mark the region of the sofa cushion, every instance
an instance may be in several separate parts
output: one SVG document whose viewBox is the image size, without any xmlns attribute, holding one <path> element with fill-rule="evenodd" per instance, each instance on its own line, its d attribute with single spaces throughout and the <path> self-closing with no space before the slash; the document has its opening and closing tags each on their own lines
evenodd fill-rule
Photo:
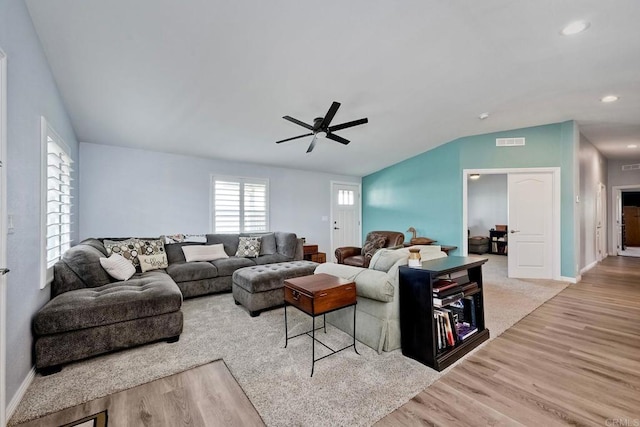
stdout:
<svg viewBox="0 0 640 427">
<path fill-rule="evenodd" d="M 349 257 L 348 257 L 343 260 L 344 264 L 347 265 L 359 267 L 363 267 L 365 264 L 365 257 L 362 255 L 357 255 Z"/>
<path fill-rule="evenodd" d="M 185 282 L 208 279 L 218 277 L 218 270 L 211 262 L 198 261 L 197 262 L 175 263 L 169 265 L 166 269 L 167 272 L 175 282 Z"/>
<path fill-rule="evenodd" d="M 371 269 L 386 272 L 399 260 L 403 258 L 408 258 L 409 252 L 402 249 L 385 249 L 383 248 L 376 251 L 371 260 L 368 268 Z"/>
<path fill-rule="evenodd" d="M 108 273 L 103 268 L 100 263 L 100 258 L 106 255 L 91 245 L 80 244 L 71 248 L 64 253 L 62 260 L 80 279 L 86 287 L 95 287 L 104 285 L 111 282 L 112 280 Z M 56 294 L 70 289 L 63 289 L 65 284 L 59 284 L 61 289 Z"/>
<path fill-rule="evenodd" d="M 239 239 L 238 249 L 237 250 L 235 256 L 240 257 L 244 257 L 255 258 L 260 255 L 260 245 L 261 247 L 260 237 L 256 236 L 240 236 Z"/>
<path fill-rule="evenodd" d="M 120 281 L 125 281 L 132 277 L 136 272 L 135 267 L 126 259 L 122 256 L 114 252 L 109 258 L 100 257 L 100 262 L 101 266 L 105 269 L 110 276 Z"/>
<path fill-rule="evenodd" d="M 219 276 L 231 276 L 233 272 L 240 268 L 254 266 L 257 264 L 253 261 L 254 260 L 249 258 L 233 257 L 228 258 L 215 260 L 210 262 L 217 268 Z"/>
<path fill-rule="evenodd" d="M 341 264 L 327 263 L 322 263 L 316 269 L 314 274 L 325 273 L 356 282 L 356 292 L 358 296 L 373 299 L 378 301 L 387 302 L 393 301 L 395 293 L 394 277 L 384 272 L 375 270 Z"/>
<path fill-rule="evenodd" d="M 38 335 L 52 334 L 111 324 L 178 311 L 182 303 L 182 295 L 176 284 L 165 272 L 153 271 L 136 275 L 126 282 L 117 282 L 94 288 L 88 288 L 67 292 L 57 296 L 44 306 L 36 315 L 34 319 L 34 332 Z"/>
<path fill-rule="evenodd" d="M 206 237 L 207 238 L 206 243 L 209 244 L 218 244 L 223 243 L 225 252 L 230 256 L 234 256 L 237 252 L 239 241 L 239 234 L 207 234 Z"/>
<path fill-rule="evenodd" d="M 297 237 L 295 233 L 285 232 L 274 232 L 277 248 L 277 253 L 287 256 L 291 261 L 295 258 L 298 241 Z"/>
<path fill-rule="evenodd" d="M 277 253 L 269 255 L 262 255 L 256 258 L 252 259 L 257 265 L 261 265 L 277 263 L 291 261 L 291 258 L 281 254 Z"/>
<path fill-rule="evenodd" d="M 184 246 L 197 245 L 202 245 L 202 243 L 192 242 L 182 242 L 184 243 L 165 244 L 165 250 L 167 258 L 169 264 L 178 263 L 182 263 L 186 262 L 186 257 L 185 259 L 184 253 L 182 249 Z"/>
</svg>

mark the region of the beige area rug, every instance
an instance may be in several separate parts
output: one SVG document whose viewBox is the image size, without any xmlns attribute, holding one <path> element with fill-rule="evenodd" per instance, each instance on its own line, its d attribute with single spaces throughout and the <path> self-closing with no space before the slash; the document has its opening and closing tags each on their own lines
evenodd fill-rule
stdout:
<svg viewBox="0 0 640 427">
<path fill-rule="evenodd" d="M 311 338 L 304 336 L 290 340 L 288 348 L 284 349 L 284 312 L 282 308 L 266 312 L 252 319 L 245 310 L 235 305 L 231 293 L 186 300 L 183 306 L 185 325 L 179 342 L 173 344 L 161 343 L 148 345 L 68 365 L 59 373 L 46 377 L 37 375 L 9 423 L 12 425 L 160 378 L 218 359 L 222 358 L 266 423 L 271 426 L 304 425 L 370 425 L 406 402 L 446 372 L 440 373 L 402 355 L 401 350 L 380 354 L 362 344 L 358 344 L 359 356 L 349 349 L 316 363 L 314 376 L 310 378 Z M 485 305 L 486 324 L 494 338 L 566 287 L 568 283 L 539 280 L 514 280 L 505 278 L 506 257 L 488 255 L 489 261 L 484 267 Z M 287 310 L 291 334 L 308 329 L 311 321 L 309 317 L 292 308 Z M 321 338 L 336 346 L 349 343 L 350 337 L 330 325 Z"/>
</svg>

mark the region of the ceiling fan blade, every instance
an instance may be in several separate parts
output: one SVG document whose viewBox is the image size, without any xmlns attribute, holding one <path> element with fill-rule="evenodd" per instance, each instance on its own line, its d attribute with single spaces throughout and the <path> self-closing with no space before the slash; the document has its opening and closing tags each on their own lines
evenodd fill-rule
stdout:
<svg viewBox="0 0 640 427">
<path fill-rule="evenodd" d="M 278 141 L 275 142 L 278 144 L 284 142 L 290 141 L 293 140 L 304 137 L 308 136 L 313 135 L 313 133 L 309 133 L 307 134 L 306 134 L 290 138 Z"/>
<path fill-rule="evenodd" d="M 315 134 L 314 137 L 311 142 L 306 152 L 307 153 L 308 153 L 312 152 L 315 146 L 317 140 L 317 136 Z"/>
<path fill-rule="evenodd" d="M 312 126 L 301 121 L 296 119 L 289 116 L 283 116 L 283 120 L 284 119 L 299 125 L 300 126 L 304 127 L 309 130 L 314 130 L 313 126 Z"/>
<path fill-rule="evenodd" d="M 329 109 L 322 122 L 320 126 L 321 129 L 324 128 L 328 127 L 329 125 L 336 113 L 341 104 L 337 102 L 334 101 Z"/>
<path fill-rule="evenodd" d="M 327 134 L 326 138 L 333 140 L 342 144 L 346 145 L 350 143 L 350 141 L 344 138 L 334 134 L 328 133 L 330 134 Z"/>
<path fill-rule="evenodd" d="M 366 118 L 365 118 L 357 120 L 329 127 L 328 130 L 331 132 L 351 127 L 359 125 L 368 123 L 368 119 Z"/>
</svg>

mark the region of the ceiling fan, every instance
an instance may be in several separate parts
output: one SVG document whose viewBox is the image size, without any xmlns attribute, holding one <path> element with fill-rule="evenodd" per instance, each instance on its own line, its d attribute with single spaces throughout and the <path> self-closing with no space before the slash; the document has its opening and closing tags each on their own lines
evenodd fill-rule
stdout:
<svg viewBox="0 0 640 427">
<path fill-rule="evenodd" d="M 326 137 L 327 138 L 345 145 L 349 144 L 350 141 L 333 133 L 333 132 L 347 128 L 367 123 L 369 119 L 365 118 L 332 126 L 329 126 L 332 120 L 341 104 L 334 101 L 328 111 L 325 117 L 319 117 L 314 119 L 314 124 L 310 125 L 289 116 L 283 116 L 284 119 L 310 130 L 311 132 L 306 134 L 278 141 L 276 143 L 281 143 L 313 135 L 313 138 L 306 152 L 309 153 L 314 149 L 317 139 Z"/>
</svg>

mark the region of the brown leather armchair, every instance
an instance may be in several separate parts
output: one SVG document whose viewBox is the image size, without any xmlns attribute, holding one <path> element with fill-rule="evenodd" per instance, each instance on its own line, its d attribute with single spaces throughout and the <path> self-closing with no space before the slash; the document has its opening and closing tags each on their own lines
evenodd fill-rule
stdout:
<svg viewBox="0 0 640 427">
<path fill-rule="evenodd" d="M 335 255 L 339 264 L 343 264 L 366 268 L 368 267 L 372 256 L 377 249 L 384 248 L 389 248 L 402 247 L 404 240 L 404 233 L 393 231 L 372 231 L 367 234 L 363 248 L 350 246 L 337 248 L 335 251 Z"/>
</svg>

